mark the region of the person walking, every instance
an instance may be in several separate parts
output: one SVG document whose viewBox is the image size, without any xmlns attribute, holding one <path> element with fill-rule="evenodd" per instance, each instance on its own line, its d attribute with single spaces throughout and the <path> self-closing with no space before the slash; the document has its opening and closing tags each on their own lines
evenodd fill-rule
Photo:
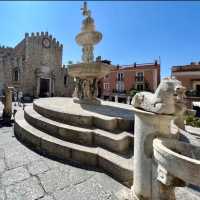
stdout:
<svg viewBox="0 0 200 200">
<path fill-rule="evenodd" d="M 15 101 L 14 105 L 16 106 L 17 98 L 17 92 L 15 88 L 14 91 L 14 95 L 13 93 L 14 97 L 14 103 Z"/>
<path fill-rule="evenodd" d="M 18 94 L 18 104 L 21 108 L 22 99 L 23 95 L 22 91 L 19 91 Z"/>
</svg>

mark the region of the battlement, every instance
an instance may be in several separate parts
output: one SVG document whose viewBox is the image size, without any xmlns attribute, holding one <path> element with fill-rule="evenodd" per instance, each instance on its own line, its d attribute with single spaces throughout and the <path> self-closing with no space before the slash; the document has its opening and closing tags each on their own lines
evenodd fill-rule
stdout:
<svg viewBox="0 0 200 200">
<path fill-rule="evenodd" d="M 13 48 L 11 47 L 6 46 L 2 45 L 4 46 L 0 46 L 0 57 L 3 57 L 1 56 L 5 57 L 9 56 L 13 54 Z"/>
<path fill-rule="evenodd" d="M 37 33 L 32 32 L 31 34 L 27 33 L 25 33 L 25 39 L 32 38 L 30 39 L 42 38 L 40 37 L 45 38 L 46 38 L 50 39 L 57 48 L 63 48 L 63 45 L 57 40 L 53 37 L 52 36 L 52 35 L 47 32 L 35 32 Z"/>
<path fill-rule="evenodd" d="M 13 48 L 11 47 L 2 45 L 2 47 L 0 44 L 0 49 L 5 50 L 13 50 Z"/>
</svg>

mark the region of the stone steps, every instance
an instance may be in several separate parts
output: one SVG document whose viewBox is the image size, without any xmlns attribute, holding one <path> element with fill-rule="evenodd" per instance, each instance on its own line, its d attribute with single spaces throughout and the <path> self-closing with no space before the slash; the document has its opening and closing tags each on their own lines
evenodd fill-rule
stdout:
<svg viewBox="0 0 200 200">
<path fill-rule="evenodd" d="M 29 145 L 37 151 L 43 154 L 51 156 L 58 159 L 65 160 L 69 160 L 77 162 L 81 164 L 91 166 L 98 167 L 104 170 L 110 174 L 118 180 L 127 185 L 132 185 L 133 169 L 133 156 L 131 152 L 126 156 L 119 155 L 115 153 L 109 151 L 100 147 L 94 147 L 81 145 L 66 141 L 65 141 L 39 130 L 35 127 L 28 123 L 24 117 L 24 111 L 18 111 L 15 116 L 15 122 L 14 129 L 16 137 L 21 141 L 28 145 Z M 26 108 L 26 119 L 27 117 L 28 110 L 33 111 L 32 108 Z"/>
<path fill-rule="evenodd" d="M 119 103 L 118 107 L 113 107 L 109 105 L 105 105 L 97 106 L 89 105 L 91 106 L 83 105 L 79 106 L 78 103 L 75 107 L 70 107 L 73 103 L 72 99 L 66 97 L 66 103 L 62 98 L 58 98 L 54 97 L 49 99 L 50 103 L 47 103 L 46 99 L 41 99 L 34 101 L 33 106 L 34 110 L 43 116 L 52 120 L 63 123 L 81 127 L 94 127 L 112 132 L 116 132 L 120 130 L 127 131 L 132 131 L 135 129 L 133 128 L 134 120 L 133 122 L 134 116 L 132 110 L 124 109 Z M 57 102 L 57 104 L 54 103 Z"/>
<path fill-rule="evenodd" d="M 87 146 L 98 146 L 120 154 L 127 154 L 130 150 L 133 145 L 133 134 L 124 131 L 117 134 L 106 131 L 99 129 L 95 129 L 83 128 L 62 123 L 54 121 L 41 115 L 34 110 L 32 106 L 27 106 L 25 109 L 24 117 L 28 123 L 36 128 L 62 140 L 72 142 L 77 144 L 81 144 Z"/>
</svg>

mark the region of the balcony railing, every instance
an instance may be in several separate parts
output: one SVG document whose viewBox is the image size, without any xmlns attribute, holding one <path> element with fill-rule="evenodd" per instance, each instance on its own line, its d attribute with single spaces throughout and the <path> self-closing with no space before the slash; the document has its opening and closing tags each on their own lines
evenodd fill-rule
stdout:
<svg viewBox="0 0 200 200">
<path fill-rule="evenodd" d="M 143 82 L 144 80 L 144 76 L 135 76 L 136 83 L 137 82 Z"/>
<path fill-rule="evenodd" d="M 113 89 L 113 93 L 124 94 L 128 91 L 125 90 L 121 91 L 119 90 Z"/>
<path fill-rule="evenodd" d="M 118 78 L 120 77 L 116 78 L 116 81 L 124 81 L 124 77 Z"/>
</svg>

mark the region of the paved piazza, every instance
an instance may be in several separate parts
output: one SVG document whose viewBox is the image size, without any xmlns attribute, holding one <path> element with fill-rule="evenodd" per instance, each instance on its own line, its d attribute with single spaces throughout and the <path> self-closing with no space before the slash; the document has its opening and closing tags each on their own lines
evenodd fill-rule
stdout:
<svg viewBox="0 0 200 200">
<path fill-rule="evenodd" d="M 19 142 L 15 137 L 13 131 L 13 127 L 1 127 L 0 130 L 0 200 L 78 200 L 121 200 L 130 199 L 129 195 L 124 199 L 125 194 L 130 190 L 102 172 L 92 169 L 85 169 L 65 163 L 54 161 L 40 155 L 34 152 Z M 194 190 L 185 186 L 185 188 L 176 189 L 176 195 L 178 200 L 199 200 L 200 196 L 199 189 Z M 198 139 L 191 138 L 191 141 L 197 143 Z"/>
</svg>

